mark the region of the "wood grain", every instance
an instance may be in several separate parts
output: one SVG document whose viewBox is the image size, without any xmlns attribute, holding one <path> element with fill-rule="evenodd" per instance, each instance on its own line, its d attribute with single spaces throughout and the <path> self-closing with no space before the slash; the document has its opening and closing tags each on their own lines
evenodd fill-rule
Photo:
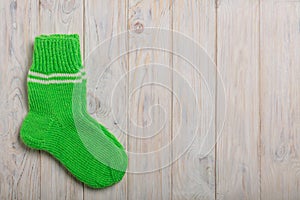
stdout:
<svg viewBox="0 0 300 200">
<path fill-rule="evenodd" d="M 127 30 L 126 19 L 126 5 L 124 1 L 114 1 L 107 0 L 103 1 L 85 1 L 85 62 L 88 78 L 88 95 L 89 111 L 91 115 L 110 130 L 119 140 L 126 149 L 127 115 L 127 110 L 128 97 L 127 93 L 128 87 L 128 80 L 123 75 L 127 73 L 128 69 L 128 63 L 126 54 L 120 57 L 118 57 L 126 52 L 126 34 L 121 34 Z M 84 188 L 84 199 L 126 199 L 127 191 L 127 176 L 126 174 L 121 182 L 111 187 L 99 190 L 91 189 L 87 187 Z"/>
<path fill-rule="evenodd" d="M 299 199 L 300 194 L 299 177 L 300 162 L 299 153 L 300 138 L 298 136 L 300 128 L 300 109 L 299 105 L 300 101 L 300 58 L 299 60 L 300 46 L 299 22 L 300 14 L 300 2 L 296 1 L 277 2 L 271 1 L 266 1 L 261 4 L 261 31 L 260 29 L 261 39 L 260 47 L 261 51 L 261 131 L 262 149 L 261 182 L 261 199 Z"/>
<path fill-rule="evenodd" d="M 19 138 L 19 130 L 22 122 L 27 112 L 26 87 L 25 82 L 28 69 L 31 59 L 32 40 L 37 31 L 37 24 L 35 20 L 37 17 L 38 11 L 36 6 L 37 2 L 33 0 L 25 2 L 9 1 L 2 1 L 0 4 L 1 15 L 0 22 L 1 26 L 0 39 L 0 62 L 1 66 L 0 85 L 1 90 L 0 99 L 0 150 L 1 154 L 0 161 L 0 199 L 38 199 L 40 196 L 40 164 L 39 152 L 30 150 L 23 145 Z"/>
<path fill-rule="evenodd" d="M 226 105 L 228 110 L 222 135 L 217 144 L 217 162 L 216 166 L 217 170 L 217 199 L 260 199 L 260 166 L 259 143 L 260 130 L 259 103 L 259 1 L 224 0 L 219 2 L 217 16 L 217 40 L 218 44 L 217 63 L 220 73 L 224 80 L 227 100 Z M 224 101 L 224 99 L 217 99 L 217 124 L 222 120 L 218 116 L 218 112 L 224 105 L 219 101 Z M 222 87 L 222 83 L 218 82 L 217 85 L 218 94 Z"/>
<path fill-rule="evenodd" d="M 129 117 L 128 128 L 128 149 L 129 153 L 128 180 L 128 199 L 170 199 L 171 195 L 170 187 L 171 183 L 170 168 L 163 166 L 170 161 L 171 150 L 168 148 L 161 150 L 169 144 L 171 137 L 171 112 L 172 92 L 167 88 L 171 88 L 172 71 L 170 70 L 171 56 L 169 53 L 155 49 L 155 46 L 160 45 L 171 48 L 172 42 L 170 34 L 160 40 L 160 33 L 148 27 L 155 27 L 168 29 L 171 24 L 171 6 L 169 1 L 141 1 L 129 0 L 128 6 L 129 10 L 128 23 L 130 30 L 128 42 L 128 48 L 130 52 L 128 56 L 129 70 L 128 76 L 129 80 L 129 108 L 128 113 Z"/>
<path fill-rule="evenodd" d="M 41 0 L 39 3 L 39 34 L 64 33 L 76 33 L 80 35 L 81 39 L 81 50 L 83 46 L 83 3 L 79 0 L 68 1 L 64 0 L 49 1 L 47 0 Z M 40 177 L 41 181 L 41 199 L 83 199 L 83 188 L 82 184 L 73 177 L 60 163 L 47 153 L 41 151 L 41 173 Z"/>
<path fill-rule="evenodd" d="M 299 199 L 299 172 L 300 166 L 299 155 L 300 142 L 297 134 L 300 130 L 300 82 L 299 33 L 300 5 L 299 1 L 247 0 L 193 0 L 189 1 L 135 0 L 120 1 L 72 0 L 31 0 L 23 1 L 9 0 L 0 2 L 0 92 L 0 199 L 188 199 Z M 127 149 L 129 157 L 128 172 L 120 183 L 108 188 L 99 190 L 90 189 L 79 182 L 57 161 L 46 153 L 27 148 L 19 139 L 19 129 L 28 110 L 27 103 L 26 75 L 31 64 L 34 36 L 51 33 L 79 33 L 81 40 L 81 49 L 88 76 L 88 105 L 90 114 L 114 133 Z M 208 57 L 216 63 L 224 83 L 204 59 Z M 200 62 L 202 77 L 188 61 Z M 225 104 L 227 109 L 223 132 L 218 136 L 219 129 L 222 124 Z M 186 152 L 177 160 L 179 154 L 188 142 L 192 142 Z M 198 43 L 204 50 L 200 52 L 191 43 Z M 187 60 L 182 59 L 176 52 L 187 56 Z M 180 39 L 179 35 L 186 36 L 184 42 Z M 226 102 L 221 92 L 226 93 Z M 176 138 L 182 140 L 172 144 Z M 208 125 L 212 118 L 212 127 Z M 216 141 L 216 148 L 211 148 Z M 175 29 L 173 33 L 167 29 Z M 198 123 L 198 131 L 194 131 Z"/>
<path fill-rule="evenodd" d="M 173 29 L 184 35 L 180 36 L 175 32 L 173 34 L 173 66 L 174 70 L 173 79 L 173 90 L 174 94 L 173 99 L 173 140 L 174 142 L 172 159 L 175 160 L 186 148 L 187 150 L 172 166 L 172 199 L 215 199 L 215 152 L 213 146 L 215 143 L 215 105 L 216 69 L 212 62 L 215 62 L 216 29 L 215 25 L 216 21 L 215 16 L 216 9 L 213 1 L 201 0 L 203 1 L 175 1 L 173 5 Z M 209 88 L 206 88 L 205 82 L 209 83 Z M 175 55 L 180 51 L 180 56 Z M 187 35 L 191 39 L 185 38 Z M 179 142 L 175 142 L 178 137 Z M 206 63 L 210 60 L 210 64 Z M 199 129 L 196 128 L 199 124 Z"/>
</svg>

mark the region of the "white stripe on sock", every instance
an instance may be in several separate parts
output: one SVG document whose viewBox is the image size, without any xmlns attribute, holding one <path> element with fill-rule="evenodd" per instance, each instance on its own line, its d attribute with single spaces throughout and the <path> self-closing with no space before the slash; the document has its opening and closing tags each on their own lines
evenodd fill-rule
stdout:
<svg viewBox="0 0 300 200">
<path fill-rule="evenodd" d="M 75 73 L 71 74 L 73 73 L 56 73 L 50 74 L 48 75 L 36 72 L 30 71 L 29 71 L 28 75 L 37 76 L 35 77 L 45 78 L 60 77 L 79 77 L 81 76 L 81 72 Z"/>
<path fill-rule="evenodd" d="M 71 83 L 81 83 L 82 81 L 82 79 L 72 80 L 41 80 L 37 79 L 29 78 L 26 80 L 29 82 L 31 82 L 43 84 L 56 84 Z"/>
</svg>

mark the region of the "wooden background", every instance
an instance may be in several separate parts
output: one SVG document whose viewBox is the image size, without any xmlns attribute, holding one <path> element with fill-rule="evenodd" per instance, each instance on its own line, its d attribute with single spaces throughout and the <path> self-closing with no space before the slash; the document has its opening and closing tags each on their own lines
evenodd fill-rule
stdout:
<svg viewBox="0 0 300 200">
<path fill-rule="evenodd" d="M 0 5 L 0 153 L 0 199 L 156 199 L 271 199 L 300 199 L 300 21 L 300 1 L 294 0 L 153 0 L 98 0 L 1 0 Z M 225 84 L 227 113 L 221 138 L 216 139 L 216 127 L 209 132 L 209 138 L 217 142 L 216 146 L 205 158 L 194 152 L 201 144 L 197 140 L 181 158 L 169 166 L 153 172 L 145 173 L 128 173 L 120 183 L 112 187 L 100 190 L 93 190 L 74 180 L 59 163 L 43 152 L 31 150 L 23 145 L 19 138 L 20 125 L 28 110 L 27 105 L 26 76 L 31 63 L 33 40 L 38 34 L 59 33 L 79 33 L 84 58 L 102 41 L 123 31 L 132 30 L 126 41 L 119 41 L 131 49 L 155 39 L 142 32 L 145 27 L 158 27 L 175 30 L 185 34 L 202 45 L 209 55 L 217 65 Z M 173 73 L 161 74 L 157 70 L 149 68 L 143 76 L 129 73 L 124 83 L 120 100 L 110 108 L 105 103 L 111 91 L 112 85 L 103 85 L 102 95 L 96 98 L 89 94 L 89 112 L 115 133 L 121 132 L 109 116 L 110 109 L 117 109 L 123 105 L 128 105 L 123 123 L 125 135 L 117 135 L 129 152 L 143 152 L 152 151 L 163 143 L 171 142 L 181 116 L 176 114 L 179 106 L 189 115 L 184 121 L 191 121 L 196 114 L 190 109 L 185 93 L 179 93 L 176 100 L 172 93 L 166 92 L 159 87 L 150 86 L 140 90 L 134 95 L 130 95 L 135 87 L 143 82 L 163 78 L 166 86 L 184 91 Z M 116 80 L 123 74 L 140 65 L 155 63 L 162 63 L 176 69 L 193 83 L 192 87 L 203 100 L 207 98 L 203 90 L 203 84 L 199 77 L 184 67 L 183 61 L 167 53 L 138 50 L 132 54 L 122 57 L 110 71 L 109 79 Z M 154 110 L 149 117 L 148 109 L 154 104 L 164 107 L 164 116 L 167 120 L 160 134 L 150 140 L 137 140 L 125 134 L 140 132 L 144 136 L 151 135 L 151 129 L 136 128 L 133 124 L 151 123 L 148 118 L 162 117 L 162 112 Z M 215 82 L 213 126 L 217 126 L 220 122 L 221 109 L 224 104 L 217 93 L 223 88 L 213 74 L 211 78 Z M 142 170 L 162 160 L 172 160 L 172 152 L 146 160 L 150 163 L 142 163 L 135 159 L 129 159 L 129 167 Z M 201 121 L 211 116 L 202 108 Z M 159 121 L 153 120 L 151 126 L 156 130 L 161 125 Z M 199 126 L 199 136 L 207 128 Z M 172 47 L 175 42 L 171 40 L 164 41 Z M 91 75 L 93 68 L 87 66 L 87 70 Z M 101 49 L 109 54 L 112 49 Z M 187 131 L 186 138 L 191 140 L 191 136 Z M 174 146 L 173 153 L 180 147 Z"/>
</svg>

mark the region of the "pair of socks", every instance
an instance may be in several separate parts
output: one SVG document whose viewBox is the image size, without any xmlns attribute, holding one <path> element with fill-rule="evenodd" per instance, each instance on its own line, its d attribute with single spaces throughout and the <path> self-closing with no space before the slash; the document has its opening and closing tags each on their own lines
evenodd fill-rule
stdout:
<svg viewBox="0 0 300 200">
<path fill-rule="evenodd" d="M 86 90 L 86 81 L 84 69 L 81 61 L 79 35 L 75 34 L 69 35 L 56 34 L 48 36 L 42 35 L 35 38 L 34 47 L 33 63 L 29 70 L 27 82 L 28 88 L 28 93 L 29 111 L 23 122 L 20 132 L 20 136 L 23 142 L 28 146 L 32 148 L 45 151 L 49 153 L 58 160 L 80 181 L 93 188 L 101 188 L 110 186 L 122 180 L 128 164 L 128 159 L 124 148 L 114 136 L 103 126 L 90 116 L 87 111 Z"/>
</svg>

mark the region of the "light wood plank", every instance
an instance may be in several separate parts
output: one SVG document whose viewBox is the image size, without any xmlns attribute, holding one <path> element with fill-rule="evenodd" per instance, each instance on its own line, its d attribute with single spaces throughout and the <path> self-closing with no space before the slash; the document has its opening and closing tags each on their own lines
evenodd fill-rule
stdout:
<svg viewBox="0 0 300 200">
<path fill-rule="evenodd" d="M 171 55 L 168 52 L 152 49 L 154 47 L 164 46 L 170 49 L 172 44 L 172 35 L 170 34 L 165 37 L 161 38 L 159 32 L 153 34 L 153 29 L 145 29 L 148 27 L 156 27 L 166 29 L 170 28 L 171 24 L 171 6 L 169 1 L 141 1 L 129 0 L 129 19 L 128 23 L 131 31 L 129 35 L 129 50 L 138 49 L 129 54 L 129 102 L 128 149 L 129 153 L 128 180 L 128 199 L 170 199 L 171 195 L 171 176 L 169 167 L 162 168 L 170 161 L 171 152 L 169 148 L 161 149 L 168 146 L 171 138 L 171 108 L 172 94 L 170 89 L 172 85 Z M 147 49 L 142 49 L 145 47 L 151 47 Z"/>
<path fill-rule="evenodd" d="M 259 135 L 260 131 L 259 124 L 259 42 L 259 0 L 224 0 L 219 2 L 217 13 L 217 41 L 218 45 L 217 64 L 225 83 L 227 102 L 227 114 L 223 131 L 217 145 L 217 199 L 260 199 L 260 176 Z M 221 123 L 222 119 L 218 118 L 218 111 L 222 109 L 223 104 L 219 102 L 225 99 L 218 99 L 217 106 L 217 123 Z M 222 88 L 222 84 L 218 81 L 217 85 L 218 95 Z"/>
<path fill-rule="evenodd" d="M 199 1 L 175 1 L 173 5 L 173 29 L 181 33 L 174 32 L 173 37 L 173 66 L 174 70 L 173 79 L 173 92 L 177 96 L 173 95 L 173 139 L 174 143 L 172 160 L 174 160 L 183 153 L 183 156 L 172 165 L 172 199 L 215 199 L 215 151 L 214 147 L 215 141 L 215 105 L 216 69 L 214 64 L 215 60 L 216 45 L 215 6 L 214 1 L 203 0 Z M 178 51 L 184 58 L 177 56 Z M 190 39 L 182 35 L 180 34 L 186 34 Z M 179 142 L 174 141 L 178 138 Z M 206 82 L 209 86 L 207 89 Z"/>
<path fill-rule="evenodd" d="M 38 11 L 37 2 L 34 0 L 30 1 L 2 1 L 0 4 L 0 23 L 1 27 L 0 36 L 0 65 L 1 69 L 0 80 L 0 87 L 1 91 L 0 98 L 0 150 L 1 154 L 0 159 L 0 199 L 38 199 L 40 196 L 40 159 L 38 151 L 32 151 L 23 144 L 19 138 L 19 132 L 21 124 L 27 112 L 26 77 L 29 66 L 31 62 L 32 42 L 34 36 L 37 32 L 38 27 L 36 22 Z"/>
<path fill-rule="evenodd" d="M 257 0 L 181 1 L 140 1 L 130 0 L 128 6 L 126 1 L 91 1 L 41 0 L 17 1 L 0 1 L 0 62 L 1 66 L 0 83 L 0 199 L 183 199 L 287 199 L 299 199 L 299 172 L 300 162 L 298 157 L 299 141 L 297 134 L 300 130 L 300 82 L 299 33 L 300 3 L 296 1 L 261 1 Z M 47 154 L 27 148 L 19 139 L 19 129 L 28 110 L 27 105 L 26 75 L 31 64 L 33 38 L 38 35 L 52 33 L 80 33 L 83 57 L 93 57 L 87 60 L 89 113 L 114 133 L 129 151 L 129 169 L 122 182 L 106 189 L 96 190 L 84 187 L 78 182 L 53 158 Z M 155 46 L 158 38 L 144 28 L 153 27 L 172 28 L 189 36 L 203 47 L 212 60 L 217 60 L 218 67 L 225 84 L 227 101 L 227 114 L 225 126 L 220 138 L 214 138 L 223 121 L 222 115 L 224 103 L 221 93 L 223 86 L 215 73 L 209 73 L 208 68 L 201 68 L 204 74 L 209 74 L 210 89 L 217 83 L 217 96 L 209 97 L 203 78 L 185 61 L 173 53 L 179 49 L 183 54 L 187 52 L 192 60 L 201 60 L 203 55 L 198 56 L 197 51 L 186 44 L 178 43 L 175 32 L 160 42 L 160 46 L 171 48 L 172 52 L 142 49 L 122 55 L 126 50 L 147 46 Z M 188 141 L 193 140 L 194 127 L 200 121 L 199 130 L 191 146 L 183 156 L 171 165 L 154 172 L 141 173 L 173 161 Z M 185 134 L 185 139 L 180 143 L 169 147 L 155 156 L 134 156 L 133 152 L 146 154 L 169 144 L 179 134 Z M 210 127 L 206 145 L 202 146 L 211 115 L 210 111 L 217 102 L 215 127 Z M 216 139 L 218 142 L 215 155 L 214 148 L 209 154 L 204 155 Z M 99 57 L 91 52 L 100 42 L 104 42 L 99 51 Z M 129 35 L 123 34 L 105 42 L 109 38 L 128 29 L 132 29 Z M 105 65 L 121 54 L 109 67 Z M 199 102 L 194 102 L 192 93 L 198 97 Z M 208 102 L 212 98 L 218 101 Z M 147 84 L 157 82 L 162 84 Z"/>
<path fill-rule="evenodd" d="M 299 24 L 300 12 L 300 2 L 296 1 L 261 1 L 261 43 L 260 47 L 261 51 L 261 131 L 262 155 L 261 188 L 262 192 L 261 199 L 299 199 L 300 193 L 300 184 L 299 177 L 300 161 L 299 154 L 300 140 L 299 136 L 300 126 L 300 109 L 299 105 L 300 99 L 300 34 Z"/>
<path fill-rule="evenodd" d="M 122 54 L 126 53 L 126 34 L 122 33 L 127 30 L 126 9 L 125 1 L 109 1 L 111 0 L 99 1 L 94 0 L 85 2 L 85 65 L 87 70 L 88 80 L 88 95 L 89 111 L 91 115 L 110 130 L 126 148 L 127 116 L 127 103 L 128 97 L 127 93 L 128 87 L 128 82 L 125 75 L 128 69 L 127 62 L 127 56 Z M 122 181 L 110 187 L 99 190 L 96 190 L 85 187 L 84 192 L 84 199 L 127 199 L 126 186 L 127 178 L 125 174 Z"/>
<path fill-rule="evenodd" d="M 53 1 L 41 0 L 39 10 L 39 34 L 64 33 L 78 33 L 81 38 L 81 49 L 83 49 L 83 5 L 82 1 L 78 0 L 70 1 L 59 0 Z M 82 183 L 76 180 L 60 163 L 47 153 L 41 151 L 41 199 L 83 199 L 83 187 Z"/>
</svg>

